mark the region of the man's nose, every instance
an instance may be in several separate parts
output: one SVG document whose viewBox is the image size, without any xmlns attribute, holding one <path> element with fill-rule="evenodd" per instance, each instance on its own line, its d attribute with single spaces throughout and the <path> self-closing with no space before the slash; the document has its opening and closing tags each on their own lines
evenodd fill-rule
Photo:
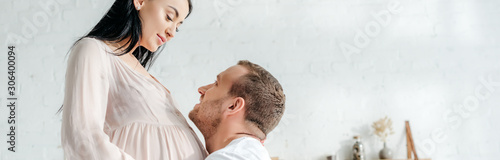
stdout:
<svg viewBox="0 0 500 160">
<path fill-rule="evenodd" d="M 198 92 L 202 95 L 204 95 L 208 89 L 212 87 L 213 85 L 214 84 L 209 84 L 204 86 L 203 86 L 199 88 L 198 87 Z"/>
</svg>

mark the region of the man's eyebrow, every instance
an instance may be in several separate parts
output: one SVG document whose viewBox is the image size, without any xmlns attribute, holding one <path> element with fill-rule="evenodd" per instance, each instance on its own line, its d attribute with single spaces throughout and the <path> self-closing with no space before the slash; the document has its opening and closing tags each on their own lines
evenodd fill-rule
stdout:
<svg viewBox="0 0 500 160">
<path fill-rule="evenodd" d="M 168 6 L 171 8 L 175 11 L 176 18 L 177 16 L 178 18 L 179 14 L 178 10 L 174 7 L 170 5 Z M 184 22 L 182 21 L 179 23 L 181 24 Z"/>
</svg>

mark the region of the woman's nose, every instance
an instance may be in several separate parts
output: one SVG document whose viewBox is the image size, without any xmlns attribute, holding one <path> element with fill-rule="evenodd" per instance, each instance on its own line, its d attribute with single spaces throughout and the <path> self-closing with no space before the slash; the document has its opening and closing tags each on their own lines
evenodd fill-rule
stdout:
<svg viewBox="0 0 500 160">
<path fill-rule="evenodd" d="M 169 40 L 175 36 L 176 30 L 176 25 L 175 27 L 174 23 L 171 23 L 169 27 L 166 29 L 166 33 L 168 37 L 167 37 Z"/>
</svg>

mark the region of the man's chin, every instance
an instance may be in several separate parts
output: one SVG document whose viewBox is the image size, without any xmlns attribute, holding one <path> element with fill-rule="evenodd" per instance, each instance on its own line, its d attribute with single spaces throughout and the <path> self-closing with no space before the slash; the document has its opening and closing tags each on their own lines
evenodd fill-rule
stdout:
<svg viewBox="0 0 500 160">
<path fill-rule="evenodd" d="M 200 126 L 199 125 L 200 121 L 199 123 L 199 119 L 196 119 L 197 114 L 195 112 L 191 111 L 188 116 L 189 118 L 198 129 L 199 129 Z"/>
<path fill-rule="evenodd" d="M 198 117 L 199 108 L 196 104 L 195 107 L 189 112 L 188 117 L 192 122 L 195 122 L 197 115 Z"/>
<path fill-rule="evenodd" d="M 194 110 L 193 110 L 189 112 L 188 117 L 190 120 L 194 122 L 193 120 L 195 116 Z"/>
</svg>

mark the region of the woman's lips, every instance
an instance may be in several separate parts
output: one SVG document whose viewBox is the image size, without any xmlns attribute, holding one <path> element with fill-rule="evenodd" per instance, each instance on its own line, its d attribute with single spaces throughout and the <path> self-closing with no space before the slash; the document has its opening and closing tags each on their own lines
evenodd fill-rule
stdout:
<svg viewBox="0 0 500 160">
<path fill-rule="evenodd" d="M 158 37 L 160 42 L 161 42 L 162 45 L 166 40 L 167 39 L 163 37 L 158 34 L 157 35 Z"/>
</svg>

